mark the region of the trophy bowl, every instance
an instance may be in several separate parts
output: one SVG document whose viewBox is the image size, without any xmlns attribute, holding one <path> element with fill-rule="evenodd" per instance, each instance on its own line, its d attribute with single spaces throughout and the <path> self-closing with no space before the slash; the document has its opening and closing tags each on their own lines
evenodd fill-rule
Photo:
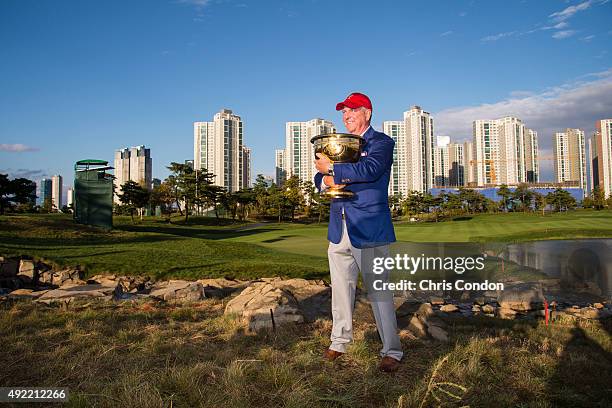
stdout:
<svg viewBox="0 0 612 408">
<path fill-rule="evenodd" d="M 311 142 L 314 146 L 315 160 L 317 153 L 324 155 L 333 163 L 356 163 L 360 158 L 364 140 L 361 136 L 352 134 L 336 133 L 320 134 L 312 138 Z M 354 193 L 343 189 L 343 187 L 330 187 L 321 194 L 331 199 L 338 198 L 350 198 L 354 196 Z"/>
</svg>

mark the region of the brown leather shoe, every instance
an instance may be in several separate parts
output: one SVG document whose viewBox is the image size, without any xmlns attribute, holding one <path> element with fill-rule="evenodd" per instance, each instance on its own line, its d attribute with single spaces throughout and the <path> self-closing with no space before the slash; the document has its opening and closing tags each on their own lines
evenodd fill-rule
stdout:
<svg viewBox="0 0 612 408">
<path fill-rule="evenodd" d="M 380 371 L 387 372 L 395 372 L 398 370 L 401 362 L 391 357 L 386 356 L 382 358 L 382 359 L 379 366 Z"/>
<path fill-rule="evenodd" d="M 329 349 L 326 349 L 326 350 L 323 355 L 323 358 L 328 361 L 333 361 L 339 357 L 344 353 Z"/>
</svg>

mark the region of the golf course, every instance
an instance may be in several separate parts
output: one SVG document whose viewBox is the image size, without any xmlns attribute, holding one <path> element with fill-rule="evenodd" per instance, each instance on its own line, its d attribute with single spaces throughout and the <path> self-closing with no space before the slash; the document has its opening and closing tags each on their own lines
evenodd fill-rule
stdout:
<svg viewBox="0 0 612 408">
<path fill-rule="evenodd" d="M 88 276 L 104 273 L 140 275 L 162 278 L 194 279 L 208 277 L 230 277 L 243 279 L 275 276 L 325 279 L 328 275 L 327 254 L 327 223 L 269 223 L 259 222 L 239 223 L 207 217 L 191 217 L 187 223 L 180 217 L 173 218 L 170 223 L 160 218 L 148 217 L 134 222 L 127 216 L 114 218 L 114 229 L 109 231 L 74 223 L 69 214 L 50 214 L 46 215 L 13 215 L 0 217 L 0 254 L 4 256 L 30 256 L 60 266 L 80 266 Z M 612 211 L 581 210 L 543 215 L 532 213 L 509 213 L 466 216 L 443 222 L 395 222 L 395 229 L 398 241 L 411 242 L 514 242 L 550 239 L 600 238 L 612 237 Z"/>
</svg>

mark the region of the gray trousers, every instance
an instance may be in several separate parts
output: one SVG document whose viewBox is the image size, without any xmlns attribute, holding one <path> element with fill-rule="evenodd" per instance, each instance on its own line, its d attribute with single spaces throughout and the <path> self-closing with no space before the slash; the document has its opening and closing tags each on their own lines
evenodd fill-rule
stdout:
<svg viewBox="0 0 612 408">
<path fill-rule="evenodd" d="M 330 242 L 328 249 L 328 257 L 331 277 L 332 299 L 332 313 L 333 323 L 330 349 L 344 353 L 348 344 L 353 340 L 353 325 L 352 318 L 355 301 L 355 293 L 362 256 L 362 250 L 351 245 L 346 226 L 345 220 L 343 218 L 343 230 L 341 242 L 337 244 Z M 379 297 L 371 303 L 377 327 L 383 346 L 380 352 L 381 357 L 389 356 L 399 361 L 403 355 L 397 329 L 397 323 L 393 301 L 392 294 L 388 293 L 389 296 Z M 386 255 L 390 252 L 387 244 L 385 247 L 381 248 Z M 362 270 L 362 280 L 367 280 Z"/>
</svg>

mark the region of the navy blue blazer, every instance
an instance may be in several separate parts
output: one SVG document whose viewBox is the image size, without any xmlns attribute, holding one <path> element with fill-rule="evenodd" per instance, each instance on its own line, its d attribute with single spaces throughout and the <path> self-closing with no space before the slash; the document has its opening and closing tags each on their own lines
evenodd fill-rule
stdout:
<svg viewBox="0 0 612 408">
<path fill-rule="evenodd" d="M 355 193 L 355 197 L 348 199 L 334 199 L 331 204 L 328 231 L 328 240 L 334 243 L 339 243 L 342 237 L 342 211 L 344 207 L 345 219 L 350 240 L 352 245 L 357 248 L 363 248 L 383 245 L 396 241 L 388 201 L 388 188 L 393 157 L 394 141 L 389 136 L 370 127 L 364 135 L 365 143 L 362 150 L 362 156 L 357 163 L 334 163 L 334 183 L 339 184 L 346 184 L 345 189 Z M 315 186 L 320 190 L 323 174 L 317 173 L 314 178 Z"/>
</svg>

